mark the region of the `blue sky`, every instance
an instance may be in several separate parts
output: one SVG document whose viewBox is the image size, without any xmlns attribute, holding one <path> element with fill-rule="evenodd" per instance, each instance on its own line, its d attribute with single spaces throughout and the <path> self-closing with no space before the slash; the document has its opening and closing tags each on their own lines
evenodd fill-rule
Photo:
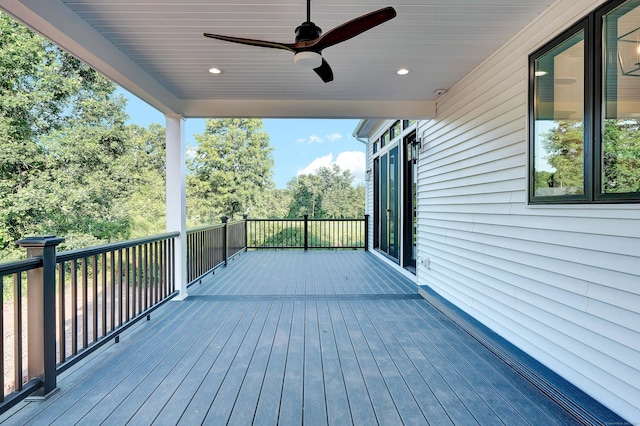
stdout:
<svg viewBox="0 0 640 426">
<path fill-rule="evenodd" d="M 365 145 L 353 138 L 352 134 L 359 120 L 323 119 L 263 119 L 264 127 L 270 137 L 271 144 L 274 148 L 273 155 L 275 164 L 274 169 L 274 179 L 278 188 L 284 188 L 291 179 L 301 173 L 311 173 L 320 166 L 328 166 L 335 162 L 343 169 L 349 169 L 355 177 L 354 183 L 363 183 L 365 166 Z M 166 124 L 164 115 L 128 92 L 121 90 L 128 100 L 127 111 L 131 122 L 146 127 L 152 123 Z M 188 146 L 195 146 L 194 134 L 204 131 L 204 119 L 187 119 L 185 132 Z"/>
</svg>

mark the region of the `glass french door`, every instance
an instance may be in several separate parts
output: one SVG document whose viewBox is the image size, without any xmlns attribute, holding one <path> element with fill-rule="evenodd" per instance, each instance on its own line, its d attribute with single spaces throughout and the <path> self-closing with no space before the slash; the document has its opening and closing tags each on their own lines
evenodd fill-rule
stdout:
<svg viewBox="0 0 640 426">
<path fill-rule="evenodd" d="M 376 213 L 374 219 L 378 228 L 377 231 L 379 243 L 378 247 L 380 251 L 397 260 L 399 259 L 399 235 L 398 231 L 399 217 L 399 180 L 400 176 L 399 171 L 399 147 L 395 146 L 379 158 L 379 162 L 374 163 L 374 176 L 375 180 L 374 189 L 377 194 L 374 194 L 374 200 Z M 377 237 L 374 232 L 374 239 Z"/>
</svg>

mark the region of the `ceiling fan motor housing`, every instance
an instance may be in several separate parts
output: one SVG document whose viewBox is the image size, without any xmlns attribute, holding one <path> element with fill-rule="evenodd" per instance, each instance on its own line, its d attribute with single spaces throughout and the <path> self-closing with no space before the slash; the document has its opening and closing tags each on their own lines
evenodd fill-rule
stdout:
<svg viewBox="0 0 640 426">
<path fill-rule="evenodd" d="M 305 41 L 310 41 L 319 38 L 322 33 L 321 28 L 316 25 L 312 22 L 307 21 L 298 26 L 295 31 L 296 36 L 295 39 L 296 42 Z"/>
</svg>

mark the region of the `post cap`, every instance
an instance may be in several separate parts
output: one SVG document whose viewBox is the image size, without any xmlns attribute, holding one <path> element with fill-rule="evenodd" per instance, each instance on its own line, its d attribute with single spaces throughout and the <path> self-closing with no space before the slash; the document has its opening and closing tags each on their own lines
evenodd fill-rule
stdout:
<svg viewBox="0 0 640 426">
<path fill-rule="evenodd" d="M 31 247 L 39 247 L 56 246 L 65 241 L 65 238 L 57 237 L 53 235 L 47 236 L 32 236 L 26 237 L 16 242 L 18 246 L 26 248 Z"/>
</svg>

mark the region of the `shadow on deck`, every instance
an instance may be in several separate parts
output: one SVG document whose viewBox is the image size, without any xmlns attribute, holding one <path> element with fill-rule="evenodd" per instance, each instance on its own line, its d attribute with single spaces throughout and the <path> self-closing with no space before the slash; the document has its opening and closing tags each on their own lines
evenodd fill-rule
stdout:
<svg viewBox="0 0 640 426">
<path fill-rule="evenodd" d="M 150 321 L 143 322 L 121 335 L 119 343 L 106 346 L 63 374 L 58 381 L 60 391 L 44 402 L 23 402 L 0 418 L 10 424 L 202 424 L 335 424 L 388 425 L 411 424 L 573 424 L 574 418 L 419 295 L 415 284 L 370 254 L 360 251 L 282 252 L 249 252 L 189 288 L 190 298 L 166 304 L 153 313 Z"/>
</svg>

